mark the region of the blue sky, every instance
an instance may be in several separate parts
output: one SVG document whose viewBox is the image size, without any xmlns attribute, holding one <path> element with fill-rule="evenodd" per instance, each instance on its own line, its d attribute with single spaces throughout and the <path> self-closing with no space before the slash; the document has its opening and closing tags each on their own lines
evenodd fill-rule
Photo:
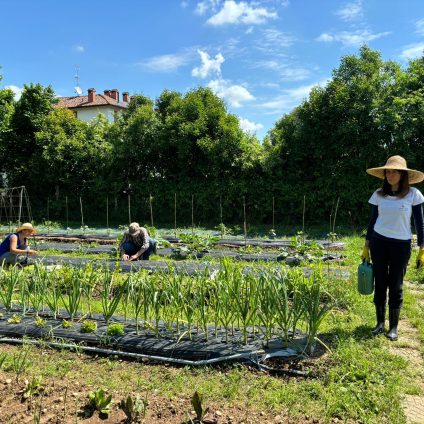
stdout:
<svg viewBox="0 0 424 424">
<path fill-rule="evenodd" d="M 424 0 L 357 0 L 353 1 L 319 0 L 259 0 L 253 1 L 221 0 L 0 0 L 0 64 L 3 77 L 0 87 L 12 87 L 18 94 L 24 84 L 40 82 L 44 86 L 51 85 L 59 96 L 74 96 L 75 70 L 79 66 L 79 82 L 84 94 L 92 87 L 101 93 L 106 89 L 117 88 L 120 92 L 141 93 L 155 99 L 166 88 L 184 93 L 199 86 L 207 86 L 224 99 L 230 112 L 238 116 L 244 130 L 255 132 L 261 140 L 284 113 L 288 113 L 305 98 L 313 85 L 324 85 L 344 55 L 357 53 L 363 43 L 381 52 L 384 60 L 394 60 L 406 67 L 409 60 L 421 56 L 424 49 Z"/>
</svg>

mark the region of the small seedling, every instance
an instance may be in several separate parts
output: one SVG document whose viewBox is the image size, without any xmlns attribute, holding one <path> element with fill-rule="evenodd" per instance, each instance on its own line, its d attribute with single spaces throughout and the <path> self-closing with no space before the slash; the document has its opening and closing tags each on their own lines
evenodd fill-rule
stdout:
<svg viewBox="0 0 424 424">
<path fill-rule="evenodd" d="M 16 375 L 16 382 L 18 382 L 20 374 L 21 375 L 31 364 L 31 363 L 27 358 L 30 348 L 28 345 L 23 345 L 22 349 L 18 353 L 14 353 L 12 357 L 12 368 Z"/>
<path fill-rule="evenodd" d="M 209 409 L 210 408 L 205 408 L 203 404 L 203 395 L 198 393 L 196 390 L 191 400 L 191 402 L 196 414 L 196 421 L 202 423 L 205 416 Z"/>
<path fill-rule="evenodd" d="M 107 415 L 110 413 L 112 405 L 112 395 L 107 395 L 103 389 L 99 389 L 89 394 L 89 407 L 100 412 L 102 414 Z"/>
<path fill-rule="evenodd" d="M 121 400 L 120 407 L 126 415 L 128 423 L 135 423 L 140 422 L 141 419 L 145 417 L 148 404 L 147 398 L 141 399 L 138 395 L 134 398 L 129 396 L 125 399 Z"/>
<path fill-rule="evenodd" d="M 97 322 L 92 320 L 86 320 L 81 323 L 81 327 L 80 331 L 83 333 L 92 333 L 96 331 L 97 329 Z"/>
<path fill-rule="evenodd" d="M 62 328 L 68 328 L 72 326 L 73 325 L 72 322 L 65 319 L 62 322 Z"/>
<path fill-rule="evenodd" d="M 22 317 L 20 315 L 14 314 L 7 320 L 8 323 L 13 324 L 18 324 L 22 322 Z"/>
<path fill-rule="evenodd" d="M 22 394 L 23 399 L 26 399 L 31 398 L 34 396 L 39 395 L 43 392 L 45 388 L 43 384 L 42 383 L 42 378 L 40 377 L 35 377 L 30 381 L 32 382 L 27 382 L 24 389 L 23 390 L 23 396 Z"/>
<path fill-rule="evenodd" d="M 112 323 L 114 324 L 109 324 L 107 328 L 107 335 L 110 336 L 120 336 L 124 335 L 124 325 L 119 323 Z"/>
<path fill-rule="evenodd" d="M 46 320 L 40 317 L 41 316 L 36 316 L 35 321 L 35 325 L 38 327 L 45 327 L 46 323 Z"/>
</svg>

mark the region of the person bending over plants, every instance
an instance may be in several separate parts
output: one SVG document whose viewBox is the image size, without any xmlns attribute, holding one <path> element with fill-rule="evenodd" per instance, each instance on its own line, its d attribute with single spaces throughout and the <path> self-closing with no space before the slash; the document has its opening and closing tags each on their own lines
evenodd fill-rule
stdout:
<svg viewBox="0 0 424 424">
<path fill-rule="evenodd" d="M 389 320 L 389 330 L 386 334 L 387 338 L 393 341 L 398 339 L 398 324 L 400 311 L 403 301 L 403 280 L 411 253 L 411 215 L 414 218 L 419 250 L 416 260 L 417 267 L 421 267 L 424 263 L 424 231 L 422 205 L 424 201 L 424 196 L 419 190 L 409 185 L 424 181 L 424 173 L 408 168 L 406 160 L 400 156 L 391 156 L 387 161 L 385 165 L 380 167 L 367 169 L 367 173 L 383 180 L 382 188 L 375 191 L 369 200 L 372 207 L 372 212 L 367 231 L 366 239 L 361 258 L 369 261 L 371 252 L 375 280 L 374 301 L 376 310 L 377 326 L 371 331 L 375 336 L 384 333 L 387 290 L 388 290 Z"/>
<path fill-rule="evenodd" d="M 30 236 L 36 233 L 36 230 L 31 223 L 24 223 L 15 230 L 17 232 L 7 235 L 0 245 L 0 265 L 7 264 L 28 264 L 28 256 L 34 256 L 37 254 L 36 250 L 31 249 L 27 241 Z"/>
<path fill-rule="evenodd" d="M 152 252 L 156 254 L 156 241 L 149 236 L 148 232 L 145 228 L 140 226 L 137 222 L 134 222 L 129 225 L 128 230 L 125 231 L 123 239 L 120 245 L 120 249 L 121 259 L 125 261 L 144 260 L 148 260 Z"/>
</svg>

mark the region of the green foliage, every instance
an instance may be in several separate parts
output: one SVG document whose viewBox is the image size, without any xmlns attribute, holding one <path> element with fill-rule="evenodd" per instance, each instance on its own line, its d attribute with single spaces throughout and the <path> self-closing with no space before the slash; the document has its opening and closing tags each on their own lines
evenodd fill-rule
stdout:
<svg viewBox="0 0 424 424">
<path fill-rule="evenodd" d="M 34 377 L 30 380 L 32 381 L 27 382 L 24 389 L 23 388 L 23 393 L 22 395 L 23 399 L 27 399 L 30 398 L 30 399 L 34 396 L 40 395 L 45 389 L 43 382 L 42 377 Z"/>
<path fill-rule="evenodd" d="M 205 416 L 209 409 L 210 408 L 205 408 L 204 402 L 203 399 L 203 395 L 198 393 L 196 390 L 192 397 L 191 402 L 191 403 L 196 414 L 196 420 L 200 423 L 202 423 Z"/>
<path fill-rule="evenodd" d="M 84 320 L 81 324 L 80 331 L 83 333 L 92 333 L 96 331 L 97 329 L 97 322 L 92 320 Z"/>
<path fill-rule="evenodd" d="M 111 323 L 113 324 L 109 324 L 107 328 L 107 335 L 112 336 L 120 336 L 124 335 L 124 325 L 119 323 Z"/>
<path fill-rule="evenodd" d="M 103 389 L 97 389 L 97 390 L 89 394 L 89 407 L 95 410 L 100 412 L 101 414 L 108 415 L 111 410 L 113 401 L 112 400 L 112 395 L 107 395 Z"/>
<path fill-rule="evenodd" d="M 139 396 L 133 397 L 129 395 L 126 399 L 122 399 L 120 403 L 120 407 L 124 412 L 126 416 L 129 423 L 136 423 L 145 417 L 148 404 L 147 398 L 141 399 Z"/>
</svg>

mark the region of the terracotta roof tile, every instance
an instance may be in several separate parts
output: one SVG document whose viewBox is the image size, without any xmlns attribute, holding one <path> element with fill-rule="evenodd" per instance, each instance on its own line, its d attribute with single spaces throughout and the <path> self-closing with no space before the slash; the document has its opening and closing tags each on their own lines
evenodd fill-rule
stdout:
<svg viewBox="0 0 424 424">
<path fill-rule="evenodd" d="M 114 99 L 106 95 L 100 94 L 96 94 L 95 102 L 88 102 L 88 95 L 84 96 L 60 97 L 56 107 L 61 108 L 66 108 L 70 109 L 75 108 L 99 106 L 113 106 L 124 109 L 127 108 L 127 103 L 123 102 L 118 102 Z"/>
</svg>

